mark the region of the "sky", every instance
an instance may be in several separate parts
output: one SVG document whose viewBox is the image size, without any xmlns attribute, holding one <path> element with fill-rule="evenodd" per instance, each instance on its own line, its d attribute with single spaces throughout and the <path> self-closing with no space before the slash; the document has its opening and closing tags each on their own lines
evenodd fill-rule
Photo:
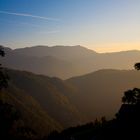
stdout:
<svg viewBox="0 0 140 140">
<path fill-rule="evenodd" d="M 126 50 L 131 50 L 140 49 L 140 0 L 0 0 L 0 44 L 7 47 L 14 48 L 28 47 L 38 45 L 46 45 L 50 46 L 57 45 L 80 45 L 94 50 L 98 52 L 110 52 Z"/>
</svg>

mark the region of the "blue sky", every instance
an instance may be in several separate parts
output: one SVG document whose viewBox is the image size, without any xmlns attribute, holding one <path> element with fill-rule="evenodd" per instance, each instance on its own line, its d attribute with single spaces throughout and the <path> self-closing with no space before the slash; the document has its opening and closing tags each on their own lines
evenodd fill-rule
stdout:
<svg viewBox="0 0 140 140">
<path fill-rule="evenodd" d="M 100 52 L 115 51 L 125 50 L 132 49 L 140 49 L 140 0 L 0 0 L 0 44 L 9 47 L 13 48 L 26 47 L 37 45 L 47 45 L 51 46 L 56 45 L 81 45 Z"/>
</svg>

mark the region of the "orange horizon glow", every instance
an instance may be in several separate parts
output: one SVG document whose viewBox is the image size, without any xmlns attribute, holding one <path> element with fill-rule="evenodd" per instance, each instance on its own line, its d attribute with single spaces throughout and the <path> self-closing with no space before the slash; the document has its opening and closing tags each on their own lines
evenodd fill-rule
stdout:
<svg viewBox="0 0 140 140">
<path fill-rule="evenodd" d="M 125 51 L 134 50 L 140 50 L 140 42 L 135 43 L 131 42 L 133 43 L 107 43 L 103 44 L 105 43 L 101 44 L 91 45 L 86 45 L 89 46 L 88 48 L 93 50 L 99 53 L 115 52 Z M 94 50 L 93 48 L 94 45 Z"/>
</svg>

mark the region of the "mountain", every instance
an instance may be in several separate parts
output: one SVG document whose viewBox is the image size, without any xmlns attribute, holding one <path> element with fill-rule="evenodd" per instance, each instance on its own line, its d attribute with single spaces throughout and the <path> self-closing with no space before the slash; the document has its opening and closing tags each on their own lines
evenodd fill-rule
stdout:
<svg viewBox="0 0 140 140">
<path fill-rule="evenodd" d="M 13 50 L 5 48 L 6 54 L 7 55 L 3 58 L 1 58 L 1 63 L 2 61 L 3 66 L 14 69 L 30 71 L 38 74 L 42 74 L 52 76 L 66 77 L 67 75 L 71 75 L 70 67 L 73 65 L 71 63 L 64 60 L 62 60 L 52 56 L 45 56 L 41 57 L 31 56 L 22 55 L 14 52 Z M 65 71 L 67 72 L 64 72 Z"/>
<path fill-rule="evenodd" d="M 25 48 L 15 49 L 14 52 L 20 54 L 28 56 L 34 56 L 39 57 L 48 56 L 52 56 L 60 59 L 67 60 L 73 60 L 78 59 L 82 57 L 88 57 L 93 55 L 97 53 L 96 52 L 92 50 L 86 48 L 79 45 L 75 46 L 52 46 L 54 47 L 42 46 L 27 47 Z"/>
<path fill-rule="evenodd" d="M 79 93 L 72 97 L 78 109 L 85 114 L 87 114 L 90 120 L 98 118 L 102 118 L 100 117 L 105 116 L 108 118 L 112 118 L 114 116 L 118 109 L 121 105 L 121 99 L 125 90 L 131 89 L 135 87 L 140 87 L 140 73 L 139 71 L 129 70 L 115 70 L 109 69 L 107 70 L 101 70 L 81 76 L 77 77 L 69 78 L 71 79 L 66 80 L 66 82 L 76 87 Z"/>
<path fill-rule="evenodd" d="M 37 74 L 41 74 L 54 77 L 58 77 L 62 79 L 67 79 L 71 77 L 85 74 L 102 69 L 106 68 L 107 69 L 131 69 L 134 64 L 134 63 L 139 62 L 140 58 L 140 51 L 128 51 L 112 53 L 98 53 L 94 51 L 81 46 L 55 46 L 51 47 L 45 46 L 35 46 L 33 47 L 21 48 L 13 50 L 9 48 L 5 48 L 6 53 L 6 57 L 2 59 L 2 62 L 6 68 L 7 67 L 14 69 L 24 70 L 36 73 Z"/>
<path fill-rule="evenodd" d="M 6 69 L 7 72 L 10 78 L 9 87 L 4 91 L 0 93 L 0 99 L 9 104 L 13 105 L 16 109 L 20 111 L 22 115 L 22 121 L 18 121 L 16 125 L 21 126 L 25 123 L 27 126 L 36 131 L 36 129 L 41 136 L 47 135 L 54 130 L 60 131 L 64 128 L 66 128 L 87 122 L 92 121 L 103 116 L 109 118 L 113 118 L 118 109 L 121 105 L 121 97 L 123 96 L 123 92 L 129 89 L 136 87 L 140 87 L 140 72 L 132 70 L 119 70 L 107 69 L 101 70 L 81 76 L 71 78 L 66 80 L 62 80 L 58 78 L 54 77 L 52 78 L 47 76 L 39 75 L 34 74 L 29 72 L 14 70 Z"/>
<path fill-rule="evenodd" d="M 17 54 L 13 55 L 9 54 L 2 60 L 3 66 L 14 69 L 23 70 L 29 71 L 37 74 L 41 74 L 58 77 L 64 77 L 62 78 L 69 76 L 67 75 L 72 75 L 70 70 L 72 65 L 72 64 L 63 60 L 60 60 L 51 56 L 41 57 L 42 58 L 26 56 L 16 55 Z M 64 72 L 65 71 L 67 72 Z"/>
<path fill-rule="evenodd" d="M 0 101 L 4 102 L 4 106 L 2 106 L 0 103 L 0 112 L 4 107 L 5 113 L 7 110 L 5 109 L 5 105 L 13 107 L 11 109 L 13 113 L 14 109 L 19 115 L 19 116 L 18 120 L 14 121 L 14 123 L 11 130 L 13 134 L 16 134 L 16 137 L 19 137 L 19 135 L 23 136 L 24 135 L 24 131 L 20 133 L 19 131 L 23 128 L 25 128 L 28 130 L 32 129 L 34 133 L 36 138 L 40 138 L 48 135 L 53 131 L 57 130 L 58 131 L 62 130 L 64 127 L 57 121 L 50 116 L 44 108 L 40 105 L 38 101 L 31 96 L 26 94 L 24 91 L 17 88 L 13 86 L 10 86 L 10 88 L 8 90 L 0 92 Z M 1 123 L 1 128 L 4 127 L 9 120 L 8 118 L 6 122 L 3 120 L 1 121 L 5 124 L 2 125 Z M 8 114 L 9 118 L 12 117 L 11 114 Z M 5 114 L 3 113 L 2 113 L 1 116 Z M 0 135 L 1 137 L 1 133 Z M 27 129 L 28 128 L 30 129 Z M 27 132 L 28 134 L 28 131 Z"/>
<path fill-rule="evenodd" d="M 15 106 L 15 108 L 21 112 L 23 119 L 27 125 L 31 127 L 32 129 L 37 130 L 42 136 L 45 135 L 49 134 L 51 131 L 56 130 L 60 131 L 62 128 L 66 128 L 72 126 L 83 123 L 84 122 L 84 118 L 75 106 L 66 95 L 71 94 L 71 96 L 77 92 L 70 86 L 69 86 L 63 81 L 57 78 L 51 78 L 46 76 L 40 75 L 36 75 L 32 73 L 29 72 L 13 70 L 7 69 L 6 72 L 7 72 L 9 77 L 10 77 L 9 86 L 7 89 L 0 93 L 0 99 L 9 104 L 11 104 Z"/>
<path fill-rule="evenodd" d="M 2 59 L 2 62 L 5 67 L 8 67 L 14 69 L 24 70 L 32 72 L 39 74 L 43 74 L 45 75 L 59 77 L 63 79 L 79 74 L 83 74 L 81 68 L 73 61 L 81 59 L 81 55 L 82 56 L 85 58 L 90 56 L 94 53 L 96 54 L 95 52 L 80 46 L 56 46 L 52 47 L 42 46 L 36 46 L 34 47 L 17 49 L 13 50 L 9 48 L 5 48 L 6 53 L 6 57 Z"/>
</svg>

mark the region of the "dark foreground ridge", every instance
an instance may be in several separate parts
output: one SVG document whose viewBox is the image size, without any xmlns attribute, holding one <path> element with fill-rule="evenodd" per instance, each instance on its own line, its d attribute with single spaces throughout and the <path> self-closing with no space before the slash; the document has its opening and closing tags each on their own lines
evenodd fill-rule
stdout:
<svg viewBox="0 0 140 140">
<path fill-rule="evenodd" d="M 75 127 L 71 127 L 60 132 L 58 131 L 54 131 L 49 134 L 49 136 L 38 137 L 39 135 L 38 136 L 39 131 L 37 129 L 33 130 L 30 126 L 26 126 L 26 122 L 24 120 L 23 122 L 23 117 L 20 112 L 14 106 L 4 102 L 0 101 L 0 139 L 4 140 L 5 139 L 10 139 L 15 140 L 19 139 L 28 140 L 104 140 L 109 139 L 107 140 L 130 139 L 135 139 L 139 138 L 140 122 L 140 102 L 133 103 L 129 103 L 127 102 L 122 104 L 121 108 L 119 110 L 114 119 L 107 121 L 103 116 L 100 121 L 96 119 L 94 123 L 92 122 L 88 123 L 84 125 L 80 125 Z M 20 126 L 19 124 L 20 121 Z"/>
<path fill-rule="evenodd" d="M 117 114 L 115 119 L 108 121 L 106 121 L 103 117 L 101 121 L 97 121 L 97 120 L 93 123 L 88 123 L 84 125 L 71 128 L 65 130 L 60 133 L 55 132 L 50 135 L 48 139 L 49 140 L 117 140 L 122 139 L 126 140 L 129 139 L 133 140 L 138 139 L 140 138 L 139 134 L 140 126 L 140 104 L 134 104 L 136 105 L 128 104 L 123 104 Z"/>
</svg>

